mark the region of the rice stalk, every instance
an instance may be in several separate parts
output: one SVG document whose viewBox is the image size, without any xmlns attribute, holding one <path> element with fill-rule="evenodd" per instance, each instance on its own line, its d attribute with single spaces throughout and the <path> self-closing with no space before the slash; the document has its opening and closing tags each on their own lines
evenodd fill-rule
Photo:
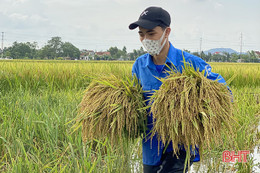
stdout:
<svg viewBox="0 0 260 173">
<path fill-rule="evenodd" d="M 179 72 L 175 69 L 168 71 L 169 75 L 165 78 L 160 79 L 162 83 L 161 87 L 154 94 L 150 99 L 151 111 L 153 114 L 153 128 L 150 136 L 158 135 L 158 138 L 165 146 L 172 141 L 174 154 L 177 154 L 181 146 L 183 145 L 189 156 L 190 146 L 193 151 L 196 145 L 201 150 L 206 147 L 210 151 L 210 143 L 214 141 L 217 145 L 222 143 L 222 132 L 232 135 L 232 125 L 234 121 L 232 110 L 232 100 L 230 92 L 225 85 L 208 79 L 204 76 L 205 72 L 199 72 L 189 65 L 185 64 L 183 71 Z"/>
<path fill-rule="evenodd" d="M 86 90 L 83 98 L 80 104 L 78 123 L 82 123 L 82 136 L 84 143 L 88 140 L 101 139 L 105 139 L 107 136 L 110 140 L 111 144 L 119 144 L 122 138 L 133 139 L 140 136 L 145 131 L 146 127 L 146 119 L 147 113 L 145 109 L 145 103 L 143 99 L 142 89 L 138 83 L 136 76 L 133 80 L 127 79 L 120 79 L 112 74 L 111 76 L 107 77 L 103 77 L 99 79 L 94 79 L 90 84 Z"/>
</svg>

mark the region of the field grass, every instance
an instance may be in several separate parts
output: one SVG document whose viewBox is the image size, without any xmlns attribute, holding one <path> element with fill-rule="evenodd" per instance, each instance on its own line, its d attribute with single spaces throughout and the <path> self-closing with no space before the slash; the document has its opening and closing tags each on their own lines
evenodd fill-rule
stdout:
<svg viewBox="0 0 260 173">
<path fill-rule="evenodd" d="M 78 106 L 82 99 L 84 91 L 93 78 L 107 74 L 112 73 L 117 76 L 131 76 L 131 69 L 133 62 L 111 62 L 105 61 L 93 62 L 71 61 L 17 61 L 0 61 L 0 172 L 92 172 L 96 173 L 103 172 L 141 172 L 142 168 L 141 153 L 141 140 L 139 139 L 130 144 L 125 144 L 124 148 L 110 146 L 106 140 L 100 141 L 96 140 L 83 143 L 80 130 L 72 133 L 71 127 L 73 124 L 72 120 L 76 117 Z M 224 150 L 253 150 L 254 146 L 259 145 L 259 132 L 255 131 L 259 123 L 259 119 L 260 115 L 255 114 L 260 110 L 260 64 L 243 64 L 221 63 L 212 63 L 213 71 L 219 73 L 226 79 L 228 79 L 235 74 L 236 76 L 230 84 L 234 97 L 234 101 L 237 106 L 236 114 L 237 122 L 234 122 L 236 130 L 237 136 L 231 140 L 226 140 L 222 146 L 215 146 L 212 143 L 213 152 L 204 151 L 205 159 L 203 162 L 207 165 L 207 170 L 212 172 L 217 172 L 224 167 L 227 169 L 231 168 L 242 172 L 253 169 L 254 166 L 251 161 L 245 164 L 226 165 L 221 162 L 222 157 L 221 155 Z M 209 162 L 206 158 L 211 158 Z"/>
</svg>

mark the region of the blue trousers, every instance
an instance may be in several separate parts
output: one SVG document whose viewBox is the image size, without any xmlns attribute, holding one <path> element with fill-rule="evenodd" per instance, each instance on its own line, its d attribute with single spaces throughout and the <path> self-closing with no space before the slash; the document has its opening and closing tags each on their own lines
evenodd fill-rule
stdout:
<svg viewBox="0 0 260 173">
<path fill-rule="evenodd" d="M 178 157 L 171 152 L 164 153 L 162 156 L 161 161 L 161 165 L 156 166 L 150 165 L 144 165 L 143 163 L 143 169 L 144 173 L 183 173 L 185 165 L 186 152 L 181 150 L 180 151 Z M 194 156 L 191 156 L 190 161 L 190 166 L 192 165 L 194 158 Z M 188 170 L 188 166 L 187 164 L 185 172 L 189 171 Z"/>
</svg>

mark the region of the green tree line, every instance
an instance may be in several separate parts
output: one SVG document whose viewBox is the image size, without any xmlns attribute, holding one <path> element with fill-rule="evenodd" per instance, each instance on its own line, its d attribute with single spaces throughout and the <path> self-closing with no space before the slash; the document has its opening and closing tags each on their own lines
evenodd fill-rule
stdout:
<svg viewBox="0 0 260 173">
<path fill-rule="evenodd" d="M 37 49 L 37 44 L 36 42 L 30 43 L 31 42 L 22 43 L 14 42 L 12 46 L 9 47 L 4 49 L 4 57 L 7 57 L 15 59 L 62 59 L 65 57 L 73 58 L 75 59 L 80 57 L 80 50 L 71 43 L 69 42 L 63 42 L 61 38 L 62 37 L 53 37 L 49 40 L 48 40 L 47 44 L 40 49 Z"/>
<path fill-rule="evenodd" d="M 4 49 L 4 57 L 16 59 L 75 59 L 79 59 L 81 53 L 79 49 L 71 43 L 62 41 L 61 37 L 52 37 L 41 49 L 37 49 L 37 42 L 29 43 L 31 42 L 22 43 L 14 42 L 13 45 Z M 208 62 L 259 62 L 259 56 L 253 51 L 249 51 L 245 54 L 230 54 L 225 52 L 217 54 L 212 54 L 210 53 L 206 54 L 202 51 L 201 53 L 195 52 L 192 53 L 193 54 L 200 57 Z M 106 51 L 110 52 L 110 55 L 92 55 L 91 59 L 96 60 L 134 60 L 138 57 L 145 53 L 146 53 L 142 47 L 139 49 L 134 49 L 132 52 L 128 53 L 125 45 L 122 50 L 116 47 L 111 47 Z M 191 51 L 185 50 L 186 51 L 191 53 Z"/>
<path fill-rule="evenodd" d="M 225 52 L 217 54 L 212 54 L 210 53 L 206 54 L 202 51 L 201 53 L 195 52 L 191 54 L 193 54 L 200 57 L 207 62 L 242 62 L 259 63 L 260 61 L 260 57 L 253 51 L 248 51 L 247 53 L 241 54 L 232 53 L 232 54 Z"/>
<path fill-rule="evenodd" d="M 79 59 L 80 57 L 81 51 L 75 46 L 72 43 L 68 42 L 63 42 L 61 38 L 62 37 L 52 37 L 51 39 L 47 41 L 46 45 L 41 48 L 42 49 L 37 49 L 37 42 L 29 43 L 31 42 L 22 43 L 14 42 L 13 45 L 4 49 L 4 55 L 3 57 L 15 59 L 67 59 L 65 58 L 74 59 Z M 138 50 L 139 49 L 134 49 L 132 53 L 127 53 L 127 50 L 125 46 L 124 46 L 122 50 L 116 47 L 111 47 L 106 51 L 110 52 L 110 57 L 109 55 L 105 55 L 101 56 L 96 54 L 91 57 L 91 59 L 98 60 L 134 60 L 138 57 L 145 53 L 144 49 L 142 47 Z"/>
<path fill-rule="evenodd" d="M 120 48 L 115 47 L 111 47 L 108 49 L 108 53 L 109 51 L 111 55 L 111 59 L 116 60 L 134 60 L 138 57 L 146 53 L 143 48 L 144 47 L 140 47 L 140 49 L 134 49 L 133 52 L 127 53 L 127 50 L 125 46 L 124 46 L 122 50 L 118 49 Z"/>
</svg>

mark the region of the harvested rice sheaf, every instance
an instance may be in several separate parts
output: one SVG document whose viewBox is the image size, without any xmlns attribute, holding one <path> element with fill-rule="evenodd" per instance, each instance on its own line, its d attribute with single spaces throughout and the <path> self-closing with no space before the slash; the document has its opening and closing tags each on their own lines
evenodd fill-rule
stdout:
<svg viewBox="0 0 260 173">
<path fill-rule="evenodd" d="M 112 75 L 108 77 L 103 77 L 97 80 L 93 80 L 86 90 L 84 96 L 80 105 L 80 116 L 79 121 L 82 122 L 82 133 L 83 141 L 97 139 L 103 139 L 108 137 L 112 145 L 113 144 L 117 144 L 123 138 L 131 139 L 135 138 L 139 136 L 144 132 L 146 127 L 146 123 L 147 111 L 144 109 L 145 105 L 143 98 L 142 90 L 135 76 L 132 80 L 128 79 L 120 79 L 117 77 Z"/>
<path fill-rule="evenodd" d="M 176 154 L 179 150 L 179 145 L 183 145 L 188 152 L 191 145 L 194 150 L 194 148 L 203 146 L 210 147 L 210 142 L 214 141 L 216 144 L 221 143 L 221 134 L 223 127 L 231 134 L 232 130 L 231 126 L 234 122 L 232 114 L 232 100 L 230 92 L 224 84 L 220 84 L 219 82 L 208 79 L 204 76 L 204 72 L 195 71 L 191 66 L 186 66 L 182 73 L 176 72 L 177 70 L 168 71 L 169 75 L 167 78 L 160 79 L 162 82 L 160 89 L 156 91 L 151 99 L 151 112 L 153 113 L 154 123 L 154 127 L 152 131 L 152 137 L 156 133 L 158 134 L 158 138 L 166 145 L 171 141 L 173 145 L 173 149 Z"/>
</svg>

